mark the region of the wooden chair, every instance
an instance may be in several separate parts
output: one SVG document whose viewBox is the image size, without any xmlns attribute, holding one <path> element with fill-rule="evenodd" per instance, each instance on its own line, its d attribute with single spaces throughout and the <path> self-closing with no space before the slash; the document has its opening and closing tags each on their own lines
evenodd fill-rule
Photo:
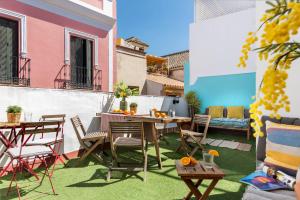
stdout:
<svg viewBox="0 0 300 200">
<path fill-rule="evenodd" d="M 134 122 L 110 122 L 109 138 L 110 140 L 112 156 L 112 165 L 109 169 L 107 177 L 107 180 L 110 180 L 112 171 L 144 171 L 144 181 L 146 181 L 147 163 L 147 149 L 148 145 L 146 140 L 145 140 L 143 124 L 142 122 Z M 128 149 L 141 149 L 143 156 L 143 162 L 135 165 L 135 163 L 121 163 L 119 159 L 118 160 L 117 149 L 121 147 Z"/>
<path fill-rule="evenodd" d="M 80 116 L 76 116 L 72 118 L 71 117 L 71 121 L 77 137 L 80 143 L 81 147 L 85 148 L 84 149 L 84 153 L 83 154 L 80 158 L 80 162 L 87 158 L 87 156 L 91 154 L 94 158 L 101 162 L 103 161 L 102 157 L 101 155 L 97 155 L 94 151 L 97 147 L 101 146 L 101 152 L 99 153 L 103 154 L 104 152 L 104 147 L 107 137 L 107 133 L 103 132 L 97 132 L 87 133 L 79 117 Z"/>
<path fill-rule="evenodd" d="M 19 199 L 21 199 L 20 191 L 17 179 L 17 174 L 22 172 L 24 168 L 37 178 L 39 180 L 38 176 L 33 170 L 33 168 L 29 166 L 29 162 L 33 159 L 36 160 L 36 159 L 40 160 L 45 167 L 44 175 L 40 182 L 40 186 L 46 176 L 48 176 L 52 189 L 54 195 L 55 193 L 54 188 L 49 171 L 49 168 L 47 164 L 46 159 L 53 156 L 53 151 L 48 147 L 44 145 L 27 146 L 27 142 L 30 141 L 31 137 L 37 134 L 42 134 L 47 135 L 54 132 L 57 136 L 61 129 L 61 121 L 52 121 L 50 122 L 31 122 L 21 123 L 21 129 L 19 133 L 18 133 L 21 137 L 21 142 L 19 146 L 8 149 L 7 153 L 11 160 L 8 166 L 12 166 L 13 173 L 7 194 L 8 195 L 11 189 L 12 182 L 16 182 L 16 187 Z"/>
<path fill-rule="evenodd" d="M 202 150 L 204 150 L 204 148 L 203 144 L 205 141 L 209 125 L 211 117 L 210 115 L 200 115 L 196 114 L 193 119 L 192 124 L 190 130 L 182 130 L 180 131 L 181 141 L 181 146 L 176 150 L 178 151 L 183 148 L 187 151 L 187 154 L 191 156 L 195 154 L 198 150 L 199 148 Z M 200 125 L 204 125 L 204 131 L 201 133 L 193 131 Z M 196 144 L 195 148 L 194 145 L 194 144 Z"/>
<path fill-rule="evenodd" d="M 61 155 L 60 149 L 63 142 L 64 136 L 64 127 L 66 114 L 56 114 L 54 115 L 44 115 L 43 114 L 39 121 L 49 121 L 47 122 L 54 121 L 59 121 L 61 124 L 60 129 L 61 127 L 61 131 L 54 136 L 48 137 L 44 137 L 44 133 L 40 134 L 40 137 L 34 135 L 32 140 L 27 142 L 27 146 L 32 146 L 43 145 L 49 147 L 52 151 L 55 158 L 54 161 L 51 173 L 49 174 L 52 176 L 54 172 L 55 167 L 58 160 L 65 165 L 65 163 Z M 33 164 L 33 166 L 35 162 L 34 160 Z"/>
</svg>

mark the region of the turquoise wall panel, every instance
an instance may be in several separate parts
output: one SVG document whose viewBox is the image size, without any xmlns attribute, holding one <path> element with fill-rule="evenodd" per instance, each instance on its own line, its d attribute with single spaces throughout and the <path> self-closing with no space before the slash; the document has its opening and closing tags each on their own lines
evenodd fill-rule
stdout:
<svg viewBox="0 0 300 200">
<path fill-rule="evenodd" d="M 189 64 L 185 64 L 185 93 L 191 90 L 196 91 L 198 95 L 201 102 L 201 111 L 203 112 L 206 107 L 215 105 L 226 106 L 242 105 L 249 109 L 249 105 L 253 102 L 252 98 L 255 94 L 256 90 L 256 72 L 250 73 L 238 74 L 215 76 L 203 77 L 199 77 L 195 83 L 196 84 L 190 85 Z"/>
</svg>

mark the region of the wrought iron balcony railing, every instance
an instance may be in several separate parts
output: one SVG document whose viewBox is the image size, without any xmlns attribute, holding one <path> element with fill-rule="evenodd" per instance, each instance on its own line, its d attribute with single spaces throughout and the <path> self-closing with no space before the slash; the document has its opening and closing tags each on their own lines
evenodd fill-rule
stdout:
<svg viewBox="0 0 300 200">
<path fill-rule="evenodd" d="M 93 66 L 93 68 L 89 70 L 89 69 L 85 67 L 66 65 L 64 65 L 59 72 L 55 79 L 54 83 L 54 87 L 60 89 L 83 89 L 97 91 L 101 91 L 102 89 L 102 71 Z"/>
<path fill-rule="evenodd" d="M 14 56 L 9 59 L 2 59 L 0 63 L 0 84 L 3 85 L 9 85 L 22 86 L 26 87 L 30 86 L 30 66 L 31 60 L 28 58 L 24 58 L 20 56 Z"/>
</svg>

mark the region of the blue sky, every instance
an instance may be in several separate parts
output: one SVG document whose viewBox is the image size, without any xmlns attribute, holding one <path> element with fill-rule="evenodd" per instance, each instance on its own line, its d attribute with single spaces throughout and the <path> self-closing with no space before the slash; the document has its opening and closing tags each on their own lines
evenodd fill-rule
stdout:
<svg viewBox="0 0 300 200">
<path fill-rule="evenodd" d="M 133 36 L 137 37 L 151 46 L 146 53 L 157 55 L 162 55 L 188 49 L 189 47 L 189 24 L 193 22 L 193 4 L 194 0 L 117 0 L 118 37 L 127 38 Z"/>
</svg>

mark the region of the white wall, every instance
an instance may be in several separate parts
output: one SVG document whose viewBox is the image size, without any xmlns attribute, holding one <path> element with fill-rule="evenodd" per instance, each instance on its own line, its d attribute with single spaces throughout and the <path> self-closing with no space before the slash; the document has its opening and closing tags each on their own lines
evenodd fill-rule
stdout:
<svg viewBox="0 0 300 200">
<path fill-rule="evenodd" d="M 111 94 L 105 93 L 98 93 L 83 91 L 60 90 L 50 89 L 38 89 L 15 87 L 10 87 L 0 86 L 0 121 L 6 121 L 6 108 L 10 105 L 18 105 L 22 107 L 25 112 L 30 112 L 34 115 L 32 121 L 39 120 L 40 116 L 46 114 L 66 114 L 66 123 L 64 129 L 65 135 L 63 149 L 64 153 L 67 153 L 78 150 L 80 146 L 70 121 L 70 118 L 78 114 L 87 130 L 95 126 L 95 121 L 92 122 L 93 118 L 95 120 L 96 113 L 105 112 L 110 108 L 112 109 L 119 108 L 119 103 L 120 99 L 115 99 Z M 151 108 L 156 108 L 162 110 L 169 110 L 169 108 L 176 108 L 177 115 L 182 116 L 187 116 L 187 104 L 182 98 L 179 104 L 173 105 L 172 103 L 173 97 L 151 96 L 135 96 L 128 99 L 129 104 L 135 101 L 138 105 L 138 114 L 148 114 Z M 23 115 L 20 119 L 23 120 Z"/>
<path fill-rule="evenodd" d="M 190 83 L 192 84 L 200 77 L 234 74 L 247 73 L 255 71 L 255 57 L 251 53 L 249 60 L 249 66 L 245 69 L 240 69 L 236 67 L 239 61 L 242 45 L 244 42 L 248 32 L 255 29 L 255 8 L 251 8 L 249 9 L 217 17 L 205 20 L 202 20 L 190 25 Z"/>
<path fill-rule="evenodd" d="M 287 113 L 283 111 L 280 113 L 282 116 L 289 117 L 300 117 L 300 94 L 299 89 L 300 85 L 300 81 L 299 77 L 300 73 L 300 62 L 299 60 L 295 62 L 294 63 L 288 73 L 289 75 L 287 82 L 287 95 L 289 96 L 291 104 L 291 112 Z M 257 90 L 262 80 L 262 77 L 266 69 L 268 63 L 260 61 L 257 57 L 256 63 L 257 61 L 257 69 L 256 78 L 257 84 L 256 82 Z M 261 23 L 259 20 L 265 11 L 268 7 L 264 1 L 256 1 L 256 8 L 257 6 L 256 13 L 257 11 L 256 17 L 256 27 L 259 27 Z M 300 40 L 300 35 L 299 33 L 295 39 L 298 41 Z M 270 114 L 267 112 L 263 113 L 266 114 Z"/>
</svg>

